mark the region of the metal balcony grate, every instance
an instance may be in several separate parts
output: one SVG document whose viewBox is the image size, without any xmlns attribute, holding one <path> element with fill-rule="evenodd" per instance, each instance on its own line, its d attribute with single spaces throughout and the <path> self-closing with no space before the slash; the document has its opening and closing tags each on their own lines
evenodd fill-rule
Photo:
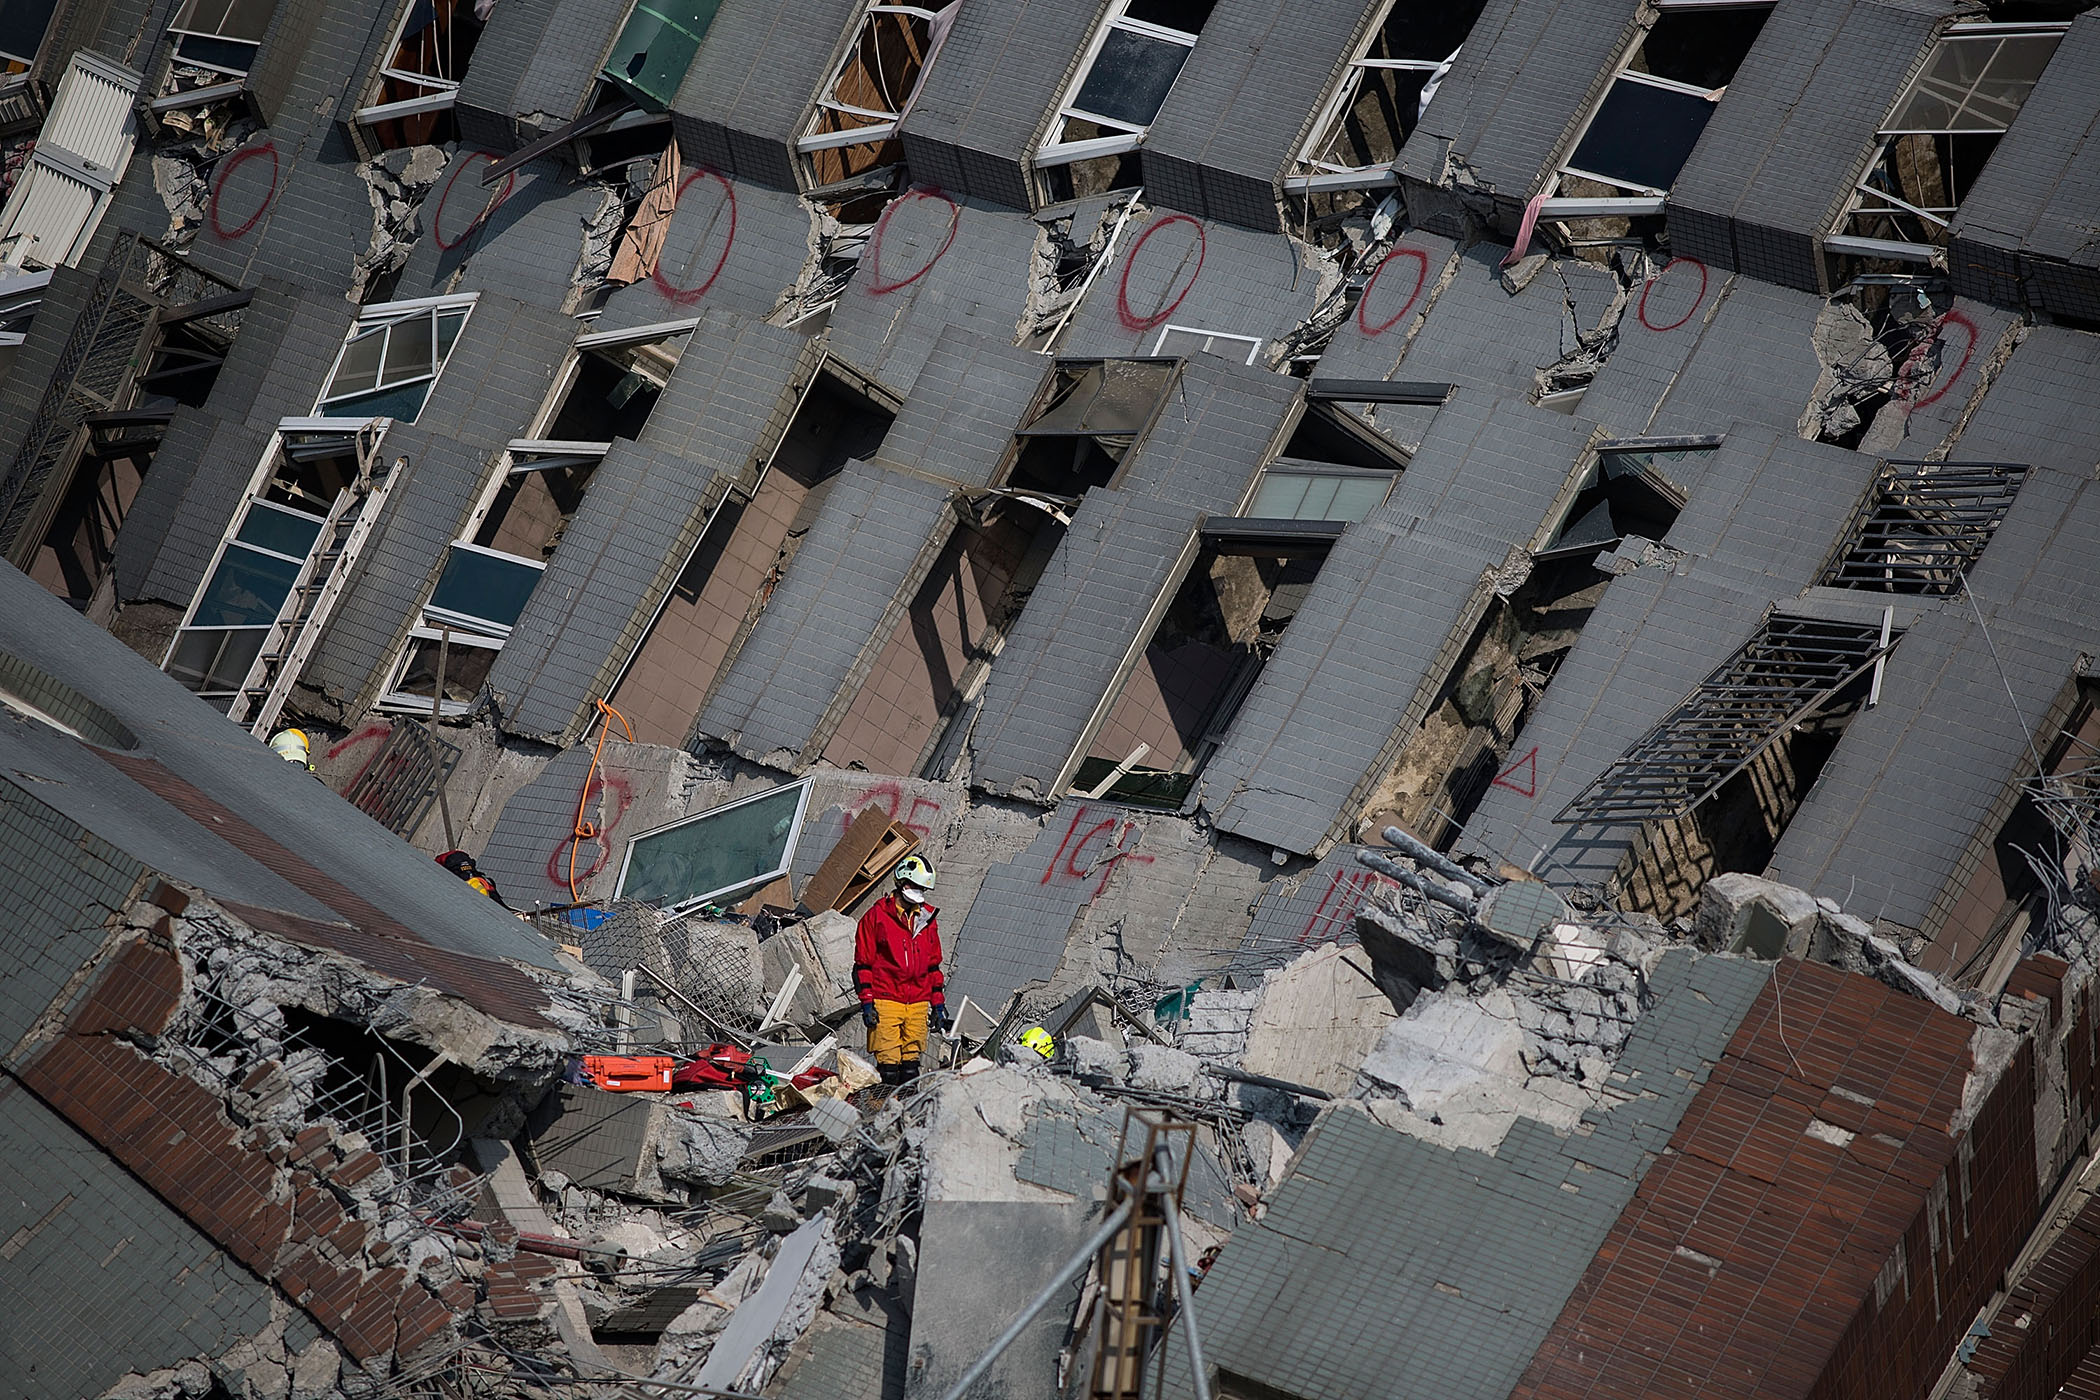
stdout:
<svg viewBox="0 0 2100 1400">
<path fill-rule="evenodd" d="M 1818 581 L 1824 585 L 1874 591 L 1937 596 L 1957 593 L 1966 569 L 1975 562 L 2007 514 L 2029 468 L 2020 464 L 1885 463 L 1871 492 L 1859 507 L 1835 559 Z"/>
<path fill-rule="evenodd" d="M 1799 722 L 1814 715 L 1884 655 L 1879 627 L 1774 614 L 1748 643 L 1696 687 L 1666 718 L 1587 785 L 1553 818 L 1558 823 L 1619 824 L 1678 817 L 1698 806 Z"/>
</svg>

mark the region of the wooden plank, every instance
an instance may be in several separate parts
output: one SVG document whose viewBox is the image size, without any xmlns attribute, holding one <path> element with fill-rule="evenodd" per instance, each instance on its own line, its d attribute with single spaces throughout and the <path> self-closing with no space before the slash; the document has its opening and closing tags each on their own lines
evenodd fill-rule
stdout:
<svg viewBox="0 0 2100 1400">
<path fill-rule="evenodd" d="M 874 851 L 866 858 L 838 897 L 833 907 L 842 912 L 854 906 L 919 844 L 916 835 L 897 825 L 887 824 L 881 840 Z"/>
<path fill-rule="evenodd" d="M 871 805 L 857 815 L 830 854 L 805 886 L 801 902 L 813 912 L 836 908 L 835 902 L 882 841 L 892 823 L 880 807 Z"/>
<path fill-rule="evenodd" d="M 790 910 L 794 903 L 790 876 L 783 875 L 765 886 L 737 906 L 736 912 L 746 915 L 755 915 L 768 906 Z"/>
</svg>

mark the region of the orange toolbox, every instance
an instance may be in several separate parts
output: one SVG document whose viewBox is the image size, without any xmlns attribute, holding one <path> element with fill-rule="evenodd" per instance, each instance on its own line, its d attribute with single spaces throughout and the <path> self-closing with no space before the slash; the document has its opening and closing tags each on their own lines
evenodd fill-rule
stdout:
<svg viewBox="0 0 2100 1400">
<path fill-rule="evenodd" d="M 672 1077 L 675 1061 L 670 1057 L 648 1056 L 637 1057 L 585 1056 L 582 1062 L 583 1075 L 589 1082 L 602 1089 L 613 1091 L 669 1091 L 672 1087 Z"/>
</svg>

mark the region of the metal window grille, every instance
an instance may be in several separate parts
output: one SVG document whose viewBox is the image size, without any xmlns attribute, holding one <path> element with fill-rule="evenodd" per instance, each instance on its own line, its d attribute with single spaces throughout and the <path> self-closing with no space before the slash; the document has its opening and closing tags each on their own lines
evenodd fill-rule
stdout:
<svg viewBox="0 0 2100 1400">
<path fill-rule="evenodd" d="M 1773 614 L 1752 639 L 1697 687 L 1660 723 L 1582 789 L 1553 819 L 1558 823 L 1620 824 L 1678 817 L 1697 807 L 1796 725 L 1818 713 L 1885 654 L 1879 626 Z"/>
<path fill-rule="evenodd" d="M 1965 570 L 1975 562 L 2006 515 L 2029 469 L 2022 464 L 1885 463 L 1872 489 L 1857 511 L 1834 560 L 1818 581 L 1824 585 L 1886 592 L 1946 596 L 1958 592 Z"/>
</svg>

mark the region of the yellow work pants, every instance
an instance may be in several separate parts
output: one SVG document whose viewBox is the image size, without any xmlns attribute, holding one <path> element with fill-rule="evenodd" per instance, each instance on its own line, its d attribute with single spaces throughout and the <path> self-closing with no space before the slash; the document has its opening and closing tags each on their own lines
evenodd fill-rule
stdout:
<svg viewBox="0 0 2100 1400">
<path fill-rule="evenodd" d="M 877 1024 L 868 1034 L 868 1047 L 879 1066 L 920 1061 L 927 1042 L 930 1003 L 901 1003 L 877 998 L 873 1003 L 877 1010 Z"/>
</svg>

